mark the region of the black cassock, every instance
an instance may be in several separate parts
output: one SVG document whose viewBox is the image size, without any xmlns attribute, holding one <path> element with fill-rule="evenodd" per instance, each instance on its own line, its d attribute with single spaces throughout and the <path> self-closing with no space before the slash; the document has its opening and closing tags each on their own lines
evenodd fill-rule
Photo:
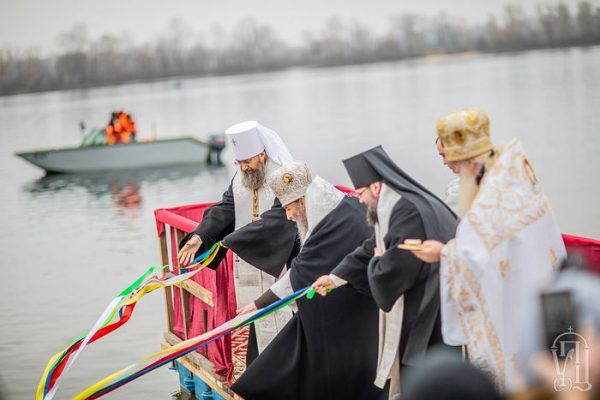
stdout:
<svg viewBox="0 0 600 400">
<path fill-rule="evenodd" d="M 297 238 L 297 228 L 294 222 L 288 220 L 279 201 L 276 197 L 273 206 L 262 214 L 259 219 L 235 230 L 235 208 L 234 197 L 231 183 L 220 201 L 206 210 L 200 223 L 196 229 L 185 236 L 179 243 L 180 248 L 188 241 L 193 234 L 198 234 L 203 241 L 195 257 L 211 248 L 214 243 L 222 241 L 225 247 L 221 247 L 218 253 L 208 267 L 214 269 L 218 267 L 230 248 L 241 258 L 256 267 L 276 278 L 280 276 L 284 265 L 288 264 L 299 251 L 299 246 Z M 248 364 L 252 362 L 258 354 L 258 348 L 253 324 L 251 326 L 246 359 Z"/>
<path fill-rule="evenodd" d="M 259 219 L 235 230 L 235 207 L 232 184 L 230 184 L 227 191 L 222 195 L 222 200 L 206 210 L 201 222 L 195 230 L 184 237 L 180 244 L 184 245 L 193 233 L 198 234 L 202 240 L 202 244 L 196 255 L 198 255 L 207 250 L 216 242 L 222 241 L 226 248 L 221 248 L 218 254 L 208 267 L 214 269 L 219 265 L 229 248 L 245 261 L 252 260 L 251 264 L 274 277 L 279 277 L 284 265 L 296 255 L 299 249 L 297 241 L 297 229 L 294 222 L 287 220 L 285 212 L 277 198 L 274 202 L 272 208 L 264 212 Z"/>
<path fill-rule="evenodd" d="M 364 178 L 361 173 L 371 173 L 402 196 L 393 207 L 390 217 L 388 231 L 383 240 L 387 250 L 382 256 L 374 256 L 375 240 L 374 235 L 348 256 L 331 272 L 346 280 L 357 289 L 371 294 L 379 307 L 384 311 L 389 312 L 400 296 L 404 294 L 404 304 L 399 357 L 402 365 L 413 365 L 422 359 L 429 347 L 436 344 L 443 345 L 441 330 L 439 282 L 439 263 L 424 263 L 410 252 L 395 247 L 406 239 L 437 240 L 445 243 L 454 237 L 457 223 L 455 215 L 443 202 L 394 164 L 380 146 L 361 154 L 363 158 L 358 164 L 358 179 Z M 350 174 L 353 179 L 353 170 L 350 164 Z"/>
<path fill-rule="evenodd" d="M 419 260 L 409 251 L 397 249 L 396 245 L 404 242 L 405 239 L 426 239 L 423 223 L 414 205 L 402 197 L 393 208 L 388 233 L 384 239 L 387 250 L 382 257 L 374 257 L 375 239 L 374 235 L 368 239 L 345 259 L 332 273 L 346 280 L 359 291 L 371 294 L 380 308 L 385 311 L 389 311 L 400 296 L 404 294 L 404 307 L 399 355 L 402 365 L 412 365 L 421 358 L 430 346 L 442 343 L 440 314 L 439 313 L 439 291 L 437 297 L 428 299 L 428 303 L 424 303 L 426 284 L 432 272 L 437 273 L 430 265 Z"/>
<path fill-rule="evenodd" d="M 340 287 L 325 297 L 317 296 L 310 300 L 303 298 L 297 301 L 298 311 L 268 346 L 231 388 L 247 400 L 292 399 L 376 399 L 381 391 L 373 383 L 375 377 L 377 356 L 378 310 L 372 299 L 349 287 Z M 365 211 L 356 198 L 345 197 L 340 204 L 317 224 L 298 255 L 291 263 L 290 280 L 295 291 L 312 284 L 318 277 L 327 274 L 350 252 L 371 235 L 372 231 L 365 222 Z"/>
</svg>

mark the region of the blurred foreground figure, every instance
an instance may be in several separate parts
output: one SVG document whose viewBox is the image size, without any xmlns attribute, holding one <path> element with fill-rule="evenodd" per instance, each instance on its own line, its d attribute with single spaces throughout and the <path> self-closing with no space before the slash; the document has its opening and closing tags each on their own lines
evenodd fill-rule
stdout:
<svg viewBox="0 0 600 400">
<path fill-rule="evenodd" d="M 540 190 L 533 170 L 519 141 L 514 139 L 503 148 L 494 148 L 490 139 L 488 116 L 480 109 L 464 109 L 445 116 L 438 121 L 437 130 L 447 161 L 457 167 L 460 175 L 459 196 L 459 215 L 461 219 L 454 239 L 445 244 L 437 241 L 427 241 L 413 254 L 425 261 L 434 262 L 441 259 L 440 282 L 443 340 L 450 345 L 466 344 L 470 361 L 490 377 L 499 390 L 510 390 L 522 383 L 518 351 L 520 342 L 528 332 L 522 332 L 526 319 L 537 318 L 538 295 L 543 287 L 550 282 L 566 253 L 563 241 L 548 199 Z"/>
<path fill-rule="evenodd" d="M 571 257 L 563 264 L 563 269 L 553 284 L 540 297 L 543 314 L 543 326 L 538 320 L 532 330 L 541 334 L 537 335 L 538 343 L 535 350 L 524 349 L 525 354 L 534 354 L 527 365 L 538 380 L 530 384 L 528 389 L 514 394 L 513 399 L 543 399 L 588 400 L 600 398 L 600 275 L 584 269 L 580 258 Z"/>
<path fill-rule="evenodd" d="M 497 400 L 502 399 L 494 385 L 484 373 L 472 365 L 457 358 L 453 352 L 449 352 L 443 348 L 434 348 L 427 354 L 426 358 L 419 366 L 408 370 L 402 378 L 402 385 L 403 389 L 402 400 Z"/>
</svg>

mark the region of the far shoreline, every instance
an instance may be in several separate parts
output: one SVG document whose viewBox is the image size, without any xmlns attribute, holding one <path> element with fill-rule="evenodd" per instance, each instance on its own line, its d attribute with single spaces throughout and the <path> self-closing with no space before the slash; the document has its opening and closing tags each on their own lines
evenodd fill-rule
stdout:
<svg viewBox="0 0 600 400">
<path fill-rule="evenodd" d="M 535 52 L 567 51 L 576 49 L 585 50 L 600 47 L 597 43 L 592 45 L 581 45 L 562 47 L 548 47 L 517 50 L 488 52 L 482 51 L 468 51 L 451 53 L 441 52 L 433 52 L 428 54 L 391 60 L 382 59 L 363 62 L 349 63 L 338 63 L 327 65 L 310 65 L 302 64 L 292 65 L 276 68 L 269 68 L 236 72 L 226 72 L 209 74 L 175 75 L 151 79 L 134 79 L 115 82 L 84 85 L 72 87 L 32 90 L 12 93 L 0 94 L 0 98 L 7 98 L 25 95 L 59 92 L 64 92 L 114 87 L 137 84 L 168 82 L 173 82 L 174 85 L 186 80 L 206 78 L 248 76 L 295 70 L 312 70 L 345 67 L 369 66 L 380 64 L 408 64 L 412 63 L 473 60 L 487 56 L 518 55 Z"/>
</svg>

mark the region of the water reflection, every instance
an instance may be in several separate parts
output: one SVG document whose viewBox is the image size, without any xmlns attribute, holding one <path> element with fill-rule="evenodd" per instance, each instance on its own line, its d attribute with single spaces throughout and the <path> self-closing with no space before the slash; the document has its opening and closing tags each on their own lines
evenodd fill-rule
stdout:
<svg viewBox="0 0 600 400">
<path fill-rule="evenodd" d="M 189 166 L 178 166 L 132 170 L 103 172 L 80 174 L 69 174 L 47 175 L 33 181 L 25 183 L 23 190 L 34 195 L 39 193 L 58 192 L 66 189 L 79 187 L 84 188 L 91 194 L 100 195 L 111 193 L 115 191 L 122 192 L 123 188 L 130 187 L 130 188 L 137 187 L 139 191 L 140 185 L 144 183 L 155 183 L 163 180 L 170 181 L 194 177 L 206 172 L 211 172 L 222 169 L 223 167 L 198 165 L 191 165 Z"/>
<path fill-rule="evenodd" d="M 121 185 L 117 183 L 111 185 L 111 195 L 113 202 L 116 206 L 120 208 L 131 209 L 139 209 L 142 201 L 140 193 L 140 188 L 139 184 L 135 183 L 125 185 Z"/>
</svg>

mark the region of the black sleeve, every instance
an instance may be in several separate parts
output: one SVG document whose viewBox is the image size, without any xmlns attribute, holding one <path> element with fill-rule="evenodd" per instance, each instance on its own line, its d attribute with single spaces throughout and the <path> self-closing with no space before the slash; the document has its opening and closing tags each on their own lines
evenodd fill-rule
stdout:
<svg viewBox="0 0 600 400">
<path fill-rule="evenodd" d="M 389 311 L 400 296 L 406 291 L 427 278 L 427 270 L 424 263 L 407 250 L 398 249 L 397 245 L 403 243 L 405 239 L 418 239 L 425 240 L 426 236 L 422 219 L 415 206 L 403 197 L 393 208 L 388 233 L 384 239 L 387 250 L 382 256 L 373 257 L 368 266 L 368 280 L 373 297 L 378 306 L 384 311 Z"/>
<path fill-rule="evenodd" d="M 272 208 L 264 212 L 258 220 L 250 223 L 230 233 L 222 240 L 224 245 L 234 251 L 239 257 L 259 269 L 275 277 L 279 277 L 283 268 L 293 255 L 297 238 L 297 229 L 294 222 L 288 220 L 279 200 L 275 200 Z"/>
<path fill-rule="evenodd" d="M 367 274 L 367 266 L 374 254 L 375 240 L 375 235 L 373 234 L 352 252 L 347 255 L 330 273 L 333 274 L 347 281 L 352 286 L 359 291 L 366 294 L 371 295 Z"/>
<path fill-rule="evenodd" d="M 199 235 L 203 242 L 210 246 L 216 242 L 220 241 L 228 234 L 234 231 L 235 227 L 235 208 L 232 188 L 232 184 L 230 184 L 227 191 L 223 192 L 222 200 L 209 208 L 205 212 L 202 220 L 194 232 Z"/>
<path fill-rule="evenodd" d="M 276 302 L 276 301 L 280 300 L 279 297 L 272 292 L 271 289 L 269 289 L 266 291 L 254 301 L 255 304 L 258 309 L 261 309 L 266 307 Z"/>
<path fill-rule="evenodd" d="M 219 242 L 226 235 L 234 230 L 235 226 L 235 209 L 232 189 L 232 185 L 230 184 L 227 191 L 224 193 L 220 202 L 215 204 L 206 210 L 201 221 L 195 230 L 187 234 L 179 241 L 179 249 L 190 239 L 193 234 L 199 235 L 202 241 L 201 246 L 194 256 L 196 257 L 210 249 L 215 242 Z M 227 253 L 227 249 L 222 247 L 213 260 L 207 267 L 213 269 L 217 268 Z"/>
</svg>

